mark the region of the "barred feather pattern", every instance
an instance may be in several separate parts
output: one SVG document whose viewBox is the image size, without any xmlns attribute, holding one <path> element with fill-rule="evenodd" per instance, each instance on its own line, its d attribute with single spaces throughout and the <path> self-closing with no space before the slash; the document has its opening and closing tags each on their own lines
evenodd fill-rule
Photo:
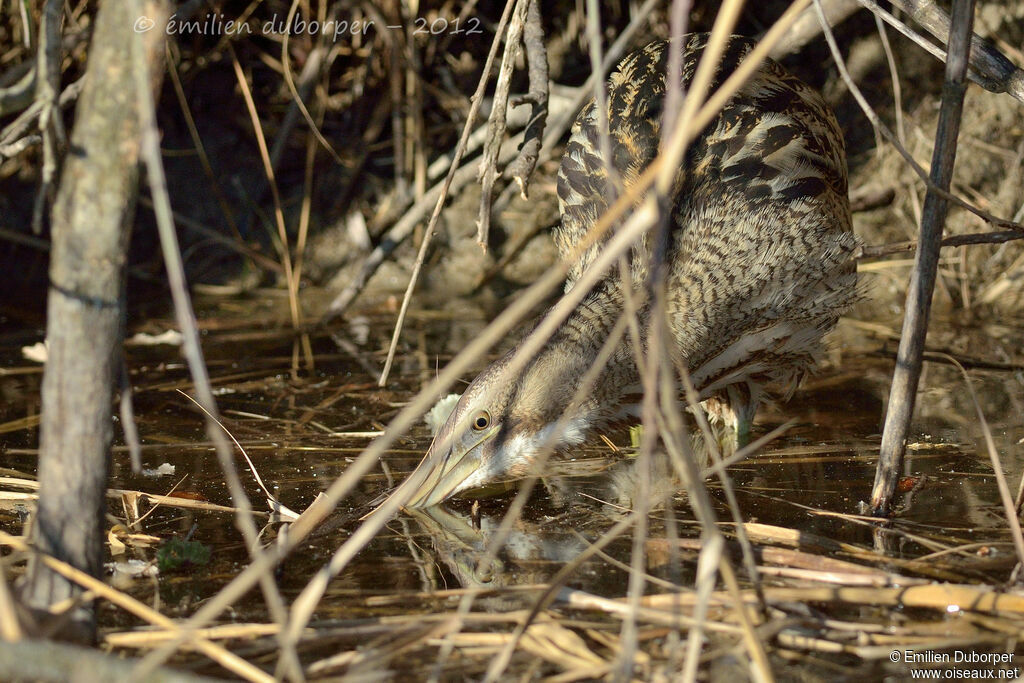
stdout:
<svg viewBox="0 0 1024 683">
<path fill-rule="evenodd" d="M 672 224 L 667 279 L 669 324 L 676 342 L 678 357 L 705 398 L 720 394 L 726 402 L 737 403 L 737 391 L 725 392 L 730 385 L 746 385 L 738 419 L 750 421 L 764 386 L 788 395 L 822 352 L 822 337 L 857 298 L 856 271 L 850 256 L 857 244 L 851 230 L 844 146 L 841 131 L 832 112 L 817 93 L 769 59 L 689 146 L 671 195 Z M 632 185 L 655 157 L 659 147 L 670 43 L 655 42 L 628 57 L 610 78 L 607 96 L 611 162 L 625 189 Z M 577 118 L 558 174 L 558 194 L 562 218 L 554 236 L 561 253 L 566 259 L 609 205 L 609 174 L 602 158 L 596 105 L 591 101 Z M 725 80 L 754 46 L 749 39 L 732 38 L 712 82 L 712 90 Z M 691 34 L 683 37 L 682 82 L 688 88 L 707 42 L 707 34 Z M 582 313 L 601 311 L 589 321 L 600 328 L 608 324 L 595 318 L 621 313 L 604 288 L 591 295 Z M 648 271 L 650 245 L 645 240 L 634 248 L 630 263 L 635 286 L 642 286 Z M 601 241 L 590 248 L 569 271 L 568 290 L 604 247 Z"/>
<path fill-rule="evenodd" d="M 667 314 L 675 363 L 687 368 L 708 413 L 722 428 L 717 437 L 735 445 L 766 393 L 788 393 L 821 354 L 823 336 L 858 296 L 852 254 L 857 242 L 852 235 L 842 137 L 833 115 L 818 95 L 771 61 L 765 63 L 689 146 L 666 202 L 671 213 L 665 266 Z M 468 386 L 419 467 L 427 472 L 408 498 L 410 506 L 432 506 L 449 496 L 505 478 L 531 474 L 542 452 L 581 443 L 590 430 L 639 416 L 642 390 L 630 342 L 620 342 L 591 392 L 579 399 L 577 389 L 624 310 L 624 293 L 617 270 L 596 285 L 525 367 L 512 364 L 517 348 L 491 364 Z M 611 159 L 602 159 L 597 112 L 592 102 L 578 116 L 559 171 L 558 190 L 562 219 L 554 237 L 564 258 L 569 258 L 607 207 L 613 178 L 628 189 L 656 156 L 660 142 L 669 46 L 659 41 L 626 58 L 610 79 L 607 98 Z M 683 86 L 689 85 L 708 38 L 694 33 L 681 39 Z M 646 287 L 652 246 L 646 238 L 634 246 L 628 261 L 633 288 Z M 753 48 L 749 40 L 732 38 L 711 87 L 716 88 Z M 598 240 L 571 266 L 567 287 L 572 287 L 606 244 Z M 639 313 L 646 319 L 652 310 L 646 305 Z"/>
</svg>

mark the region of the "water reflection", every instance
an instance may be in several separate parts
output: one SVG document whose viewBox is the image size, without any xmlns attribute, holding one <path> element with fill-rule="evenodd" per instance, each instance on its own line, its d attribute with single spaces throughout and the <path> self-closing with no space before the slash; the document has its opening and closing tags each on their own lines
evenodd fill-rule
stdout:
<svg viewBox="0 0 1024 683">
<path fill-rule="evenodd" d="M 512 497 L 487 502 L 475 518 L 467 500 L 403 514 L 421 555 L 416 562 L 443 568 L 423 587 L 427 591 L 450 588 L 495 588 L 545 582 L 636 507 L 642 495 L 650 504 L 649 538 L 667 538 L 666 518 L 671 515 L 678 537 L 699 535 L 684 489 L 665 454 L 651 458 L 650 489 L 645 491 L 638 458 L 592 458 L 562 465 L 563 472 L 539 481 L 525 508 L 504 540 L 498 539 L 499 529 Z M 734 478 L 744 519 L 787 528 L 795 528 L 866 548 L 873 547 L 872 524 L 856 519 L 856 502 L 869 494 L 877 448 L 873 441 L 839 444 L 808 444 L 798 431 L 765 455 L 741 465 Z M 907 469 L 915 473 L 918 490 L 906 495 L 904 513 L 894 521 L 887 532 L 900 540 L 886 552 L 894 558 L 912 559 L 944 547 L 972 543 L 986 544 L 986 551 L 1001 555 L 1005 529 L 994 506 L 995 488 L 982 463 L 970 459 L 962 449 L 946 444 L 919 444 L 908 454 Z M 572 584 L 600 594 L 621 594 L 623 575 L 608 562 L 629 563 L 633 539 L 625 535 L 606 549 L 607 555 L 582 566 L 573 576 Z M 981 567 L 976 557 L 958 570 L 977 578 L 992 578 L 985 573 L 1000 570 L 1011 555 Z M 714 480 L 709 482 L 722 522 L 732 519 Z M 648 561 L 648 571 L 660 576 L 669 569 Z"/>
<path fill-rule="evenodd" d="M 487 558 L 487 551 L 496 540 L 502 520 L 501 514 L 482 513 L 474 520 L 471 513 L 458 511 L 441 506 L 412 510 L 407 513 L 430 542 L 429 561 L 443 565 L 463 588 L 497 588 L 515 585 L 542 583 L 547 580 L 566 562 L 576 557 L 587 545 L 586 540 L 566 530 L 552 529 L 537 521 L 518 519 L 493 558 Z"/>
<path fill-rule="evenodd" d="M 527 512 L 514 521 L 506 538 L 498 538 L 507 504 L 499 503 L 477 512 L 462 505 L 451 507 L 442 505 L 405 511 L 419 533 L 416 545 L 420 562 L 444 567 L 462 588 L 494 588 L 546 582 L 566 563 L 573 561 L 605 530 L 632 510 L 641 494 L 656 503 L 652 509 L 662 508 L 665 501 L 680 500 L 681 486 L 665 457 L 653 458 L 649 478 L 652 484 L 647 492 L 643 491 L 640 464 L 636 458 L 623 459 L 608 466 L 606 458 L 575 463 L 577 471 L 600 467 L 603 472 L 586 476 L 567 474 L 546 478 L 539 483 L 540 492 L 531 500 Z M 430 582 L 433 589 L 450 588 L 439 578 Z"/>
</svg>

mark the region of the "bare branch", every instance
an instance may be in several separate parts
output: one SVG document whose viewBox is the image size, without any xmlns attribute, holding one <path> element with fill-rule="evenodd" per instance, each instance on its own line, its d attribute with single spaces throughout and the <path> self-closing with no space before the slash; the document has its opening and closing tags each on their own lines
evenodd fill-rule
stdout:
<svg viewBox="0 0 1024 683">
<path fill-rule="evenodd" d="M 949 203 L 930 188 L 925 198 L 918 250 L 907 296 L 900 345 L 890 395 L 871 504 L 874 514 L 883 515 L 888 511 L 898 482 L 921 370 L 923 353 L 944 225 Z M 948 191 L 952 176 L 965 91 L 969 47 L 972 34 L 974 6 L 973 0 L 956 0 L 953 5 L 953 30 L 950 35 L 948 60 L 930 177 L 931 182 L 938 187 Z"/>
<path fill-rule="evenodd" d="M 508 29 L 502 61 L 496 83 L 491 112 L 489 119 L 488 137 L 479 166 L 479 179 L 481 183 L 481 201 L 477 224 L 477 241 L 483 250 L 487 250 L 494 182 L 498 177 L 497 161 L 506 129 L 505 123 L 512 75 L 521 47 L 521 42 L 528 6 L 532 0 L 517 0 Z M 497 34 L 494 41 L 500 41 L 500 34 Z"/>
<path fill-rule="evenodd" d="M 513 107 L 526 103 L 531 103 L 531 112 L 518 157 L 506 169 L 506 175 L 510 175 L 519 185 L 521 196 L 526 200 L 528 181 L 538 161 L 548 113 L 548 66 L 546 49 L 543 42 L 544 36 L 538 0 L 530 0 L 522 40 L 528 63 L 529 89 L 527 94 L 512 100 Z"/>
</svg>

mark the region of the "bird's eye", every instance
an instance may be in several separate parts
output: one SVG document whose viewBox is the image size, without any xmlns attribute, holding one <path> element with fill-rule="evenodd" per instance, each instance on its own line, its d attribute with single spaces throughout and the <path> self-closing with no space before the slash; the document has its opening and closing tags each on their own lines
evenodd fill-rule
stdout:
<svg viewBox="0 0 1024 683">
<path fill-rule="evenodd" d="M 475 431 L 481 431 L 487 428 L 490 423 L 490 418 L 489 414 L 486 410 L 482 410 L 473 418 L 472 426 Z"/>
</svg>

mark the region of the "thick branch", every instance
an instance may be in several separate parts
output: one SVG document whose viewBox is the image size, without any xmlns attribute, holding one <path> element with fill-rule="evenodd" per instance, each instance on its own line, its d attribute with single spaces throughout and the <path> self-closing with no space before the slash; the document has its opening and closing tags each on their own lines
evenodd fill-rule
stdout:
<svg viewBox="0 0 1024 683">
<path fill-rule="evenodd" d="M 122 293 L 126 250 L 137 190 L 139 122 L 132 79 L 130 45 L 135 35 L 124 29 L 135 21 L 128 4 L 118 0 L 106 0 L 100 7 L 72 138 L 54 208 L 47 330 L 50 351 L 43 378 L 39 468 L 40 496 L 33 536 L 37 548 L 97 577 L 102 571 L 102 525 L 112 420 L 112 397 L 119 366 L 124 312 Z M 33 559 L 23 595 L 28 605 L 40 609 L 80 594 L 81 589 Z M 92 610 L 81 606 L 70 615 L 65 635 L 77 640 L 92 640 L 95 632 Z M 146 36 L 147 62 L 157 75 L 163 50 L 163 30 L 152 30 Z M 154 0 L 147 5 L 147 14 L 161 26 L 167 15 L 165 3 Z"/>
<path fill-rule="evenodd" d="M 919 244 L 906 301 L 904 321 L 883 434 L 871 505 L 875 514 L 883 515 L 888 511 L 900 475 L 906 439 L 909 430 L 921 368 L 930 310 L 948 201 L 929 188 L 924 203 Z M 972 33 L 974 0 L 955 0 L 953 7 L 953 30 L 950 35 L 945 81 L 930 175 L 931 183 L 946 191 L 950 186 L 956 154 L 958 135 L 965 91 L 968 54 Z"/>
</svg>

